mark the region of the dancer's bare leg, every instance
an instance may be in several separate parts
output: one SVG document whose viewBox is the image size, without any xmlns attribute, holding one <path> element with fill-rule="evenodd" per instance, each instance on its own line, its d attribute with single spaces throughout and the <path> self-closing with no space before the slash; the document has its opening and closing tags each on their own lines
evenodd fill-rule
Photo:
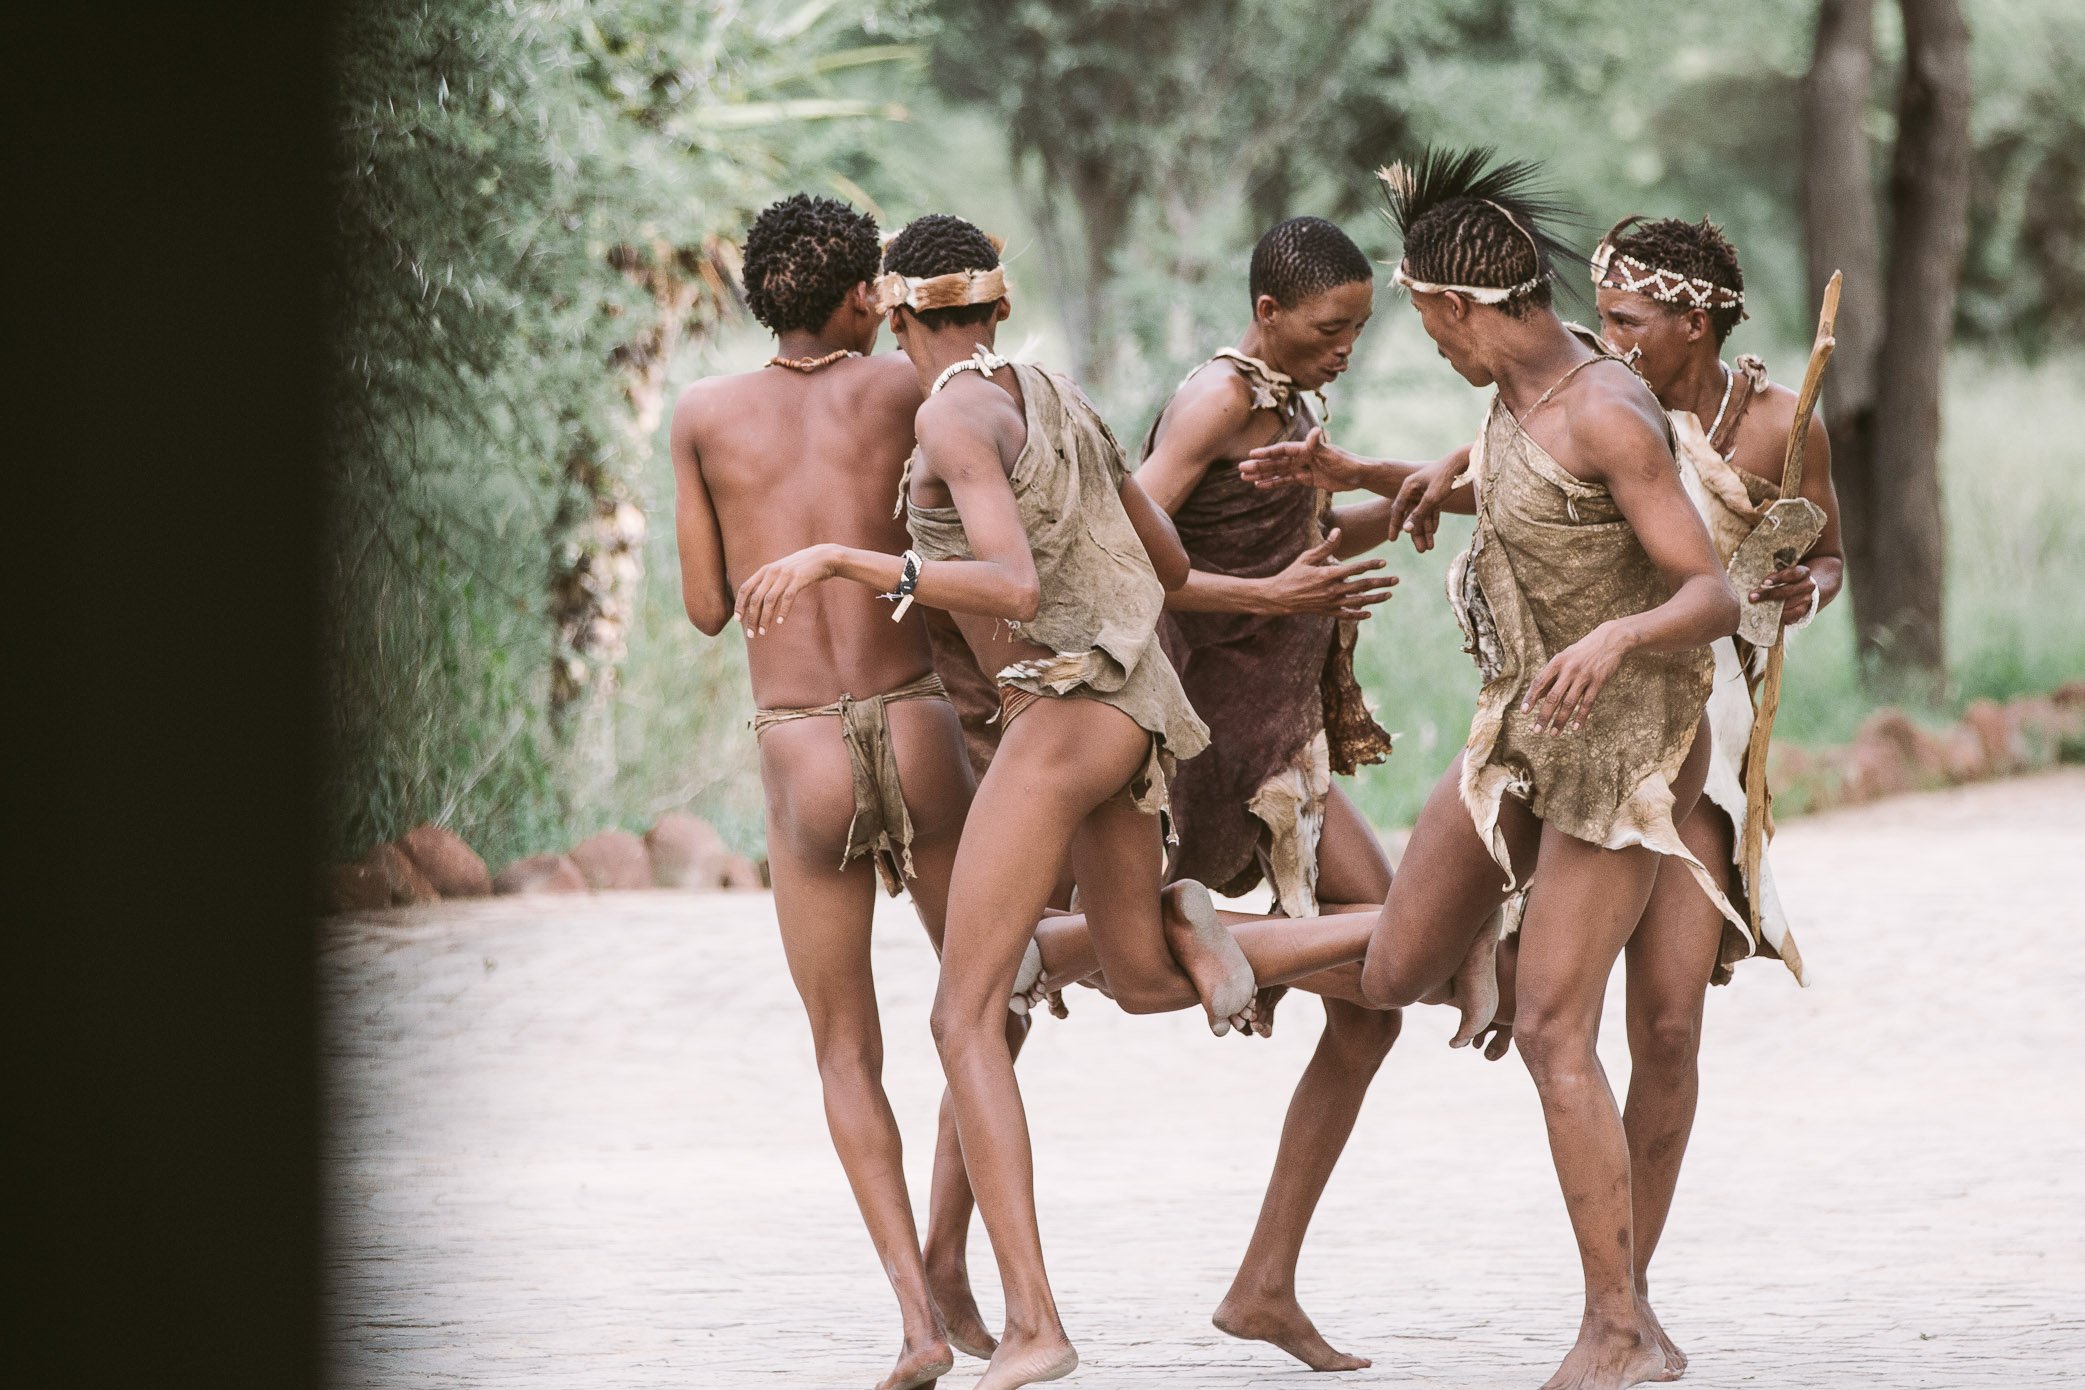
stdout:
<svg viewBox="0 0 2085 1390">
<path fill-rule="evenodd" d="M 1288 1108 L 1272 1176 L 1243 1262 L 1211 1321 L 1234 1337 L 1267 1341 L 1318 1371 L 1362 1369 L 1371 1361 L 1332 1348 L 1299 1304 L 1295 1286 L 1301 1250 L 1312 1216 L 1353 1128 L 1368 1088 L 1398 1035 L 1402 1018 L 1400 1011 L 1371 1009 L 1358 1001 L 1359 968 L 1351 965 L 1305 977 L 1298 987 L 1325 991 L 1325 1027 Z M 1328 908 L 1381 902 L 1389 893 L 1392 872 L 1378 840 L 1344 790 L 1335 788 L 1328 802 L 1320 852 L 1319 895 Z"/>
<path fill-rule="evenodd" d="M 976 1205 L 990 1235 L 1006 1301 L 1004 1330 L 978 1390 L 1003 1390 L 1068 1374 L 1078 1360 L 1061 1324 L 1045 1269 L 1034 1202 L 1032 1154 L 1026 1120 L 1006 1038 L 1007 1001 L 1023 954 L 1082 822 L 1142 768 L 1150 736 L 1113 707 L 1077 698 L 1038 700 L 1009 725 L 965 824 L 951 882 L 951 913 L 931 1023 L 949 1086 Z M 1141 889 L 1156 916 L 1156 872 Z M 1162 955 L 1168 975 L 1180 975 L 1160 942 L 1145 947 Z M 1132 972 L 1118 983 L 1131 990 L 1151 987 Z M 1155 842 L 1156 818 L 1143 818 Z"/>
<path fill-rule="evenodd" d="M 1437 782 L 1416 823 L 1374 931 L 1361 976 L 1366 999 L 1379 1008 L 1400 1007 L 1422 1001 L 1454 976 L 1469 958 L 1480 932 L 1491 927 L 1493 915 L 1505 896 L 1505 874 L 1479 836 L 1458 792 L 1463 758 L 1458 754 Z M 1524 804 L 1508 797 L 1501 807 L 1499 824 L 1521 881 L 1533 873 L 1541 843 L 1540 824 Z"/>
<path fill-rule="evenodd" d="M 967 764 L 958 755 L 953 765 L 938 755 L 951 744 L 960 749 L 960 727 L 950 706 L 940 701 L 912 701 L 888 707 L 900 777 L 914 821 L 913 862 L 915 874 L 906 886 L 938 955 L 944 939 L 948 891 L 964 818 L 974 791 Z M 967 1264 L 969 1227 L 974 1205 L 949 1099 L 945 1091 L 939 1111 L 923 1256 L 927 1282 L 953 1348 L 971 1356 L 988 1359 L 997 1343 L 977 1308 Z M 1008 1052 L 1017 1057 L 1027 1033 L 1028 1019 L 1007 1014 Z M 915 750 L 936 750 L 932 760 L 916 755 Z"/>
<path fill-rule="evenodd" d="M 767 835 L 776 910 L 788 967 L 809 1018 L 830 1133 L 880 1262 L 898 1298 L 904 1335 L 899 1361 L 878 1390 L 928 1385 L 953 1365 L 941 1319 L 929 1292 L 904 1179 L 901 1136 L 881 1082 L 883 1048 L 871 968 L 870 933 L 877 879 L 872 864 L 864 858 L 838 870 L 852 809 L 852 779 L 846 754 L 830 721 L 808 720 L 771 729 L 761 740 L 763 778 L 770 790 Z"/>
<path fill-rule="evenodd" d="M 1649 1333 L 1637 1297 L 1628 1139 L 1595 1048 L 1607 981 L 1615 960 L 1641 918 L 1660 868 L 1660 856 L 1644 848 L 1602 849 L 1545 826 L 1540 851 L 1540 878 L 1523 922 L 1517 968 L 1516 1039 L 1541 1099 L 1552 1155 L 1579 1248 L 1585 1283 L 1585 1303 L 1578 1340 L 1543 1390 L 1607 1390 L 1671 1377 L 1663 1354 Z M 1691 811 L 1706 764 L 1707 738 L 1704 731 L 1675 783 L 1676 810 Z"/>
<path fill-rule="evenodd" d="M 1724 930 L 1723 920 L 1681 863 L 1661 862 L 1644 916 L 1627 946 L 1627 1019 L 1632 1068 L 1623 1118 L 1630 1153 L 1635 1241 L 1635 1280 L 1642 1311 L 1671 1372 L 1684 1372 L 1688 1360 L 1662 1327 L 1649 1301 L 1647 1271 L 1669 1214 L 1695 1114 L 1699 1086 L 1698 1057 L 1706 996 Z M 1704 796 L 1680 827 L 1681 837 L 1728 893 L 1732 844 L 1730 820 Z"/>
<path fill-rule="evenodd" d="M 937 1138 L 928 1207 L 927 1231 L 923 1254 L 929 1288 L 943 1319 L 948 1341 L 957 1350 L 979 1359 L 990 1359 L 998 1344 L 977 1304 L 968 1269 L 968 1237 L 975 1201 L 964 1164 L 952 1098 L 945 1089 L 938 1113 Z M 1030 1029 L 1032 1019 L 1008 1012 L 1005 1032 L 1010 1056 L 1017 1059 Z"/>
</svg>

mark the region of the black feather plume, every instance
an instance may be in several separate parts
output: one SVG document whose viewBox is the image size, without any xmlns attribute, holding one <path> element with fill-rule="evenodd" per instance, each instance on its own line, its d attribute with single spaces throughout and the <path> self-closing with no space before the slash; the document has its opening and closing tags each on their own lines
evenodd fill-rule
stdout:
<svg viewBox="0 0 2085 1390">
<path fill-rule="evenodd" d="M 1554 274 L 1554 260 L 1586 265 L 1586 258 L 1553 229 L 1552 223 L 1577 223 L 1577 212 L 1541 184 L 1539 166 L 1526 160 L 1496 161 L 1496 151 L 1488 146 L 1459 150 L 1428 146 L 1413 160 L 1399 161 L 1377 171 L 1386 195 L 1388 217 L 1403 238 L 1428 211 L 1465 198 L 1493 204 L 1521 229 L 1533 243 L 1543 274 Z"/>
</svg>

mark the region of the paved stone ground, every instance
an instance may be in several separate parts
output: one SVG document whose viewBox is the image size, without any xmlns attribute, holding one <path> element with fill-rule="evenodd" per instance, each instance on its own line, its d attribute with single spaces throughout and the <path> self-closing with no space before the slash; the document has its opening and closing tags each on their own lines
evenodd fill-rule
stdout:
<svg viewBox="0 0 2085 1390">
<path fill-rule="evenodd" d="M 321 960 L 330 1017 L 329 1334 L 342 1386 L 869 1387 L 898 1342 L 894 1307 L 826 1140 L 806 1029 L 785 975 L 766 896 L 645 893 L 559 901 L 485 901 L 334 921 Z M 1701 1120 L 1658 1271 L 1661 1314 L 1695 1359 L 1687 1383 L 1701 1387 L 2027 1387 L 2085 1380 L 2085 1086 L 2080 1086 L 2085 771 L 2072 770 L 1798 820 L 1776 846 L 1781 882 L 1819 982 L 1801 992 L 1777 965 L 1753 964 L 1712 1001 Z M 1206 1322 L 1249 1233 L 1289 1089 L 1317 1033 L 1316 1005 L 1293 995 L 1271 1042 L 1211 1039 L 1193 1016 L 1132 1019 L 1082 991 L 1068 1023 L 1045 1019 L 1021 1067 L 1037 1137 L 1041 1214 L 1064 1318 L 1086 1361 L 1072 1385 L 1240 1387 L 1328 1384 L 1269 1348 L 1225 1339 Z M 1304 1255 L 1302 1298 L 1333 1340 L 1377 1359 L 1347 1381 L 1419 1387 L 1535 1387 L 1576 1328 L 1576 1262 L 1525 1070 L 1446 1050 L 1451 1014 L 1417 1010 L 1375 1090 Z M 923 1198 L 938 1075 L 925 1024 L 933 961 L 906 907 L 892 903 L 878 919 L 876 960 L 889 1040 L 889 1085 L 907 1133 L 915 1199 Z M 1619 1083 L 1627 1065 L 1611 1012 L 1609 1064 Z M 961 1358 L 946 1386 L 968 1386 L 981 1365 Z M 989 1251 L 979 1236 L 972 1265 L 990 1281 Z"/>
</svg>

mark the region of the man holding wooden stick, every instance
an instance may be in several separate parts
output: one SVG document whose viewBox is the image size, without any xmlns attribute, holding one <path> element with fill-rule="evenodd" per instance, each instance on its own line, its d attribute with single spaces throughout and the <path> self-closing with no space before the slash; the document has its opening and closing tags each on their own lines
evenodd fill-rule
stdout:
<svg viewBox="0 0 2085 1390">
<path fill-rule="evenodd" d="M 1680 836 L 1745 916 L 1750 935 L 1723 917 L 1671 860 L 1662 864 L 1643 918 L 1626 948 L 1628 1030 L 1632 1067 L 1624 1120 L 1630 1154 L 1638 1296 L 1675 1374 L 1687 1363 L 1650 1311 L 1646 1272 L 1668 1215 L 1697 1105 L 1699 1047 L 1708 984 L 1729 982 L 1734 962 L 1754 955 L 1780 959 L 1802 984 L 1808 978 L 1762 852 L 1769 826 L 1764 755 L 1778 696 L 1783 627 L 1802 627 L 1841 591 L 1845 575 L 1828 437 L 1812 416 L 1831 337 L 1839 281 L 1834 277 L 1801 393 L 1771 383 L 1758 357 L 1721 361 L 1722 344 L 1744 314 L 1743 281 L 1735 250 L 1712 223 L 1630 218 L 1610 231 L 1593 258 L 1604 338 L 1630 355 L 1672 420 L 1683 479 L 1746 606 L 1738 635 L 1713 643 L 1717 672 L 1707 711 L 1713 749 L 1704 794 L 1680 826 Z"/>
</svg>

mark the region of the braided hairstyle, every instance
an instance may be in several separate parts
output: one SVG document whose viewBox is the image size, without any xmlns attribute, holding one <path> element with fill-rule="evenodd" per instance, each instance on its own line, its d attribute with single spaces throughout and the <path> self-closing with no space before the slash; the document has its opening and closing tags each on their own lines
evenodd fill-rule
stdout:
<svg viewBox="0 0 2085 1390">
<path fill-rule="evenodd" d="M 748 305 L 757 319 L 777 334 L 793 329 L 822 328 L 852 286 L 872 280 L 877 273 L 878 229 L 874 219 L 837 200 L 797 193 L 762 210 L 750 227 L 745 243 L 743 277 Z"/>
<path fill-rule="evenodd" d="M 988 236 L 967 220 L 947 214 L 926 214 L 909 223 L 893 237 L 883 251 L 883 270 L 922 279 L 971 270 L 984 271 L 1000 266 L 998 251 Z M 952 324 L 977 325 L 990 321 L 1000 300 L 985 303 L 912 311 L 930 329 Z"/>
<path fill-rule="evenodd" d="M 1548 228 L 1547 222 L 1569 216 L 1569 209 L 1536 185 L 1537 166 L 1527 161 L 1494 162 L 1494 150 L 1482 147 L 1462 151 L 1428 148 L 1415 161 L 1401 162 L 1379 172 L 1388 200 L 1388 216 L 1402 237 L 1404 266 L 1412 279 L 1485 288 L 1508 288 L 1539 279 L 1535 286 L 1492 307 L 1518 319 L 1552 304 L 1550 283 L 1557 259 L 1583 262 L 1583 258 Z"/>
<path fill-rule="evenodd" d="M 1608 239 L 1616 253 L 1651 266 L 1671 270 L 1742 294 L 1744 286 L 1737 252 L 1718 226 L 1705 217 L 1693 224 L 1673 217 L 1651 221 L 1636 217 L 1625 219 L 1609 232 Z M 1745 314 L 1739 305 L 1704 310 L 1719 347 Z"/>
<path fill-rule="evenodd" d="M 1271 295 L 1283 308 L 1292 308 L 1304 301 L 1345 284 L 1373 279 L 1372 266 L 1361 250 L 1336 224 L 1319 217 L 1304 216 L 1287 219 L 1267 231 L 1257 242 L 1250 259 L 1249 292 L 1255 305 L 1260 295 Z"/>
</svg>

